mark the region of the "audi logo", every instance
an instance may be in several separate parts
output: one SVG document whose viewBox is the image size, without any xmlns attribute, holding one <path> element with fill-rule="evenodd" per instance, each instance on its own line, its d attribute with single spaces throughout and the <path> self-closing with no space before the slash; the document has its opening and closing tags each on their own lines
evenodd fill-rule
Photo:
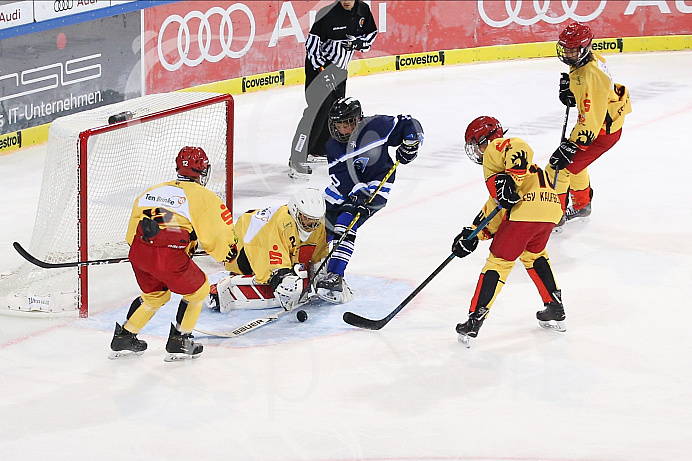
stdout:
<svg viewBox="0 0 692 461">
<path fill-rule="evenodd" d="M 55 13 L 65 11 L 72 9 L 74 5 L 74 0 L 55 0 L 54 3 L 54 9 Z"/>
<path fill-rule="evenodd" d="M 491 27 L 501 28 L 513 23 L 523 26 L 529 26 L 538 23 L 540 20 L 550 24 L 558 24 L 563 22 L 568 19 L 580 22 L 586 22 L 594 20 L 602 13 L 606 6 L 608 0 L 601 0 L 596 10 L 589 14 L 585 15 L 580 15 L 576 13 L 578 5 L 578 0 L 569 1 L 563 0 L 559 2 L 564 12 L 562 15 L 550 16 L 547 13 L 550 7 L 551 1 L 545 1 L 533 0 L 532 3 L 535 16 L 528 18 L 524 18 L 520 17 L 523 2 L 519 0 L 515 2 L 508 0 L 504 2 L 507 18 L 500 20 L 495 20 L 490 18 L 486 12 L 483 0 L 478 0 L 478 11 L 483 21 Z M 500 2 L 493 2 L 493 4 L 500 4 Z"/>
<path fill-rule="evenodd" d="M 184 65 L 195 67 L 204 61 L 217 62 L 227 56 L 233 58 L 239 58 L 248 52 L 254 41 L 256 27 L 253 14 L 246 5 L 237 3 L 225 10 L 220 7 L 213 7 L 206 12 L 192 11 L 182 17 L 178 15 L 171 15 L 164 21 L 158 35 L 157 49 L 160 62 L 167 71 L 175 71 Z M 231 14 L 238 9 L 247 15 L 251 28 L 247 43 L 240 51 L 234 51 L 230 48 L 233 38 L 233 24 L 231 20 Z M 164 54 L 163 43 L 163 38 L 167 28 L 174 24 L 178 25 L 176 37 L 178 59 L 173 62 L 169 62 Z M 218 34 L 222 51 L 217 54 L 210 54 L 213 36 L 210 20 L 215 15 L 220 15 L 221 19 Z M 193 59 L 189 57 L 192 44 L 193 33 L 188 26 L 189 21 L 194 18 L 200 21 L 196 34 L 199 56 Z"/>
</svg>

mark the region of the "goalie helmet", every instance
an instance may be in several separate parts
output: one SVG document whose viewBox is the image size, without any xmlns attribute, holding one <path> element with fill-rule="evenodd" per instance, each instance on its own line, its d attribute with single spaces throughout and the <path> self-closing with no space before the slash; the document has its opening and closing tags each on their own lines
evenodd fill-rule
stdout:
<svg viewBox="0 0 692 461">
<path fill-rule="evenodd" d="M 562 62 L 571 66 L 580 67 L 584 65 L 590 61 L 592 56 L 591 45 L 593 34 L 588 26 L 576 22 L 567 26 L 560 34 L 556 45 L 557 55 Z"/>
<path fill-rule="evenodd" d="M 192 180 L 204 186 L 207 183 L 210 171 L 210 166 L 208 158 L 204 150 L 200 147 L 196 147 L 186 146 L 181 149 L 176 158 L 176 170 L 178 175 Z"/>
<path fill-rule="evenodd" d="M 328 123 L 329 131 L 332 137 L 339 142 L 346 143 L 355 129 L 358 123 L 362 120 L 363 116 L 362 108 L 360 103 L 356 98 L 347 97 L 338 99 L 331 107 L 328 114 Z M 346 123 L 351 129 L 346 135 L 339 130 L 339 125 L 343 128 Z"/>
<path fill-rule="evenodd" d="M 480 116 L 472 121 L 468 126 L 465 133 L 465 151 L 469 158 L 475 163 L 482 164 L 483 154 L 479 147 L 493 140 L 504 136 L 505 132 L 500 123 L 496 118 L 488 116 Z"/>
<path fill-rule="evenodd" d="M 326 209 L 325 200 L 320 190 L 312 188 L 307 188 L 299 191 L 290 197 L 287 205 L 289 213 L 296 223 L 300 238 L 303 242 L 307 240 L 313 231 L 318 228 L 324 217 Z"/>
</svg>

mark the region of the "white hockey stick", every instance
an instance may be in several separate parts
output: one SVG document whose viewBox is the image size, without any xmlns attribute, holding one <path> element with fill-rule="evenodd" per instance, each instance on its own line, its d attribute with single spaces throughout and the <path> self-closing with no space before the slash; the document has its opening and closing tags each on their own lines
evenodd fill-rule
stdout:
<svg viewBox="0 0 692 461">
<path fill-rule="evenodd" d="M 238 327 L 229 330 L 221 331 L 211 331 L 195 328 L 194 330 L 200 333 L 211 336 L 233 338 L 243 335 L 275 321 L 287 313 L 292 312 L 298 307 L 307 303 L 310 299 L 300 302 L 298 302 L 288 310 L 282 309 L 272 314 L 267 315 L 248 322 Z"/>
<path fill-rule="evenodd" d="M 219 337 L 234 338 L 242 335 L 268 324 L 277 320 L 282 316 L 290 312 L 292 312 L 283 309 L 275 313 L 251 321 L 243 325 L 233 329 L 224 331 L 211 331 L 195 328 L 195 331 L 206 335 Z"/>
</svg>

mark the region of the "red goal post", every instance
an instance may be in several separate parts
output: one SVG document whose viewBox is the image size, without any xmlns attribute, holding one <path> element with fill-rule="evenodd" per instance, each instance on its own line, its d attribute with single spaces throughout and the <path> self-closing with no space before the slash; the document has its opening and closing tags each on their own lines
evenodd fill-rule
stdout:
<svg viewBox="0 0 692 461">
<path fill-rule="evenodd" d="M 145 96 L 59 118 L 51 124 L 40 198 L 29 253 L 41 260 L 56 263 L 127 257 L 128 246 L 124 239 L 134 199 L 150 186 L 175 178 L 175 158 L 179 150 L 186 145 L 202 147 L 210 158 L 211 174 L 207 187 L 219 195 L 232 213 L 233 169 L 233 97 L 227 94 L 178 92 Z M 27 262 L 11 273 L 0 277 L 0 306 L 12 312 L 25 312 L 53 314 L 78 312 L 80 317 L 87 317 L 89 310 L 89 266 L 55 269 L 41 269 Z"/>
</svg>

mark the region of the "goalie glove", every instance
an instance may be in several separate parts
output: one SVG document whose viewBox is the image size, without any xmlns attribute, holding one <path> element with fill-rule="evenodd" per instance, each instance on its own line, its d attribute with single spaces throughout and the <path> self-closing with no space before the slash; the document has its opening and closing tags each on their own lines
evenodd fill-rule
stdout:
<svg viewBox="0 0 692 461">
<path fill-rule="evenodd" d="M 570 79 L 569 74 L 565 73 L 561 73 L 561 77 L 559 83 L 559 99 L 565 106 L 572 107 L 576 107 L 576 100 L 573 93 L 570 89 Z"/>
<path fill-rule="evenodd" d="M 402 164 L 407 164 L 414 160 L 417 156 L 418 150 L 422 143 L 423 137 L 423 133 L 407 134 L 403 141 L 397 149 L 396 152 L 396 159 Z"/>
<path fill-rule="evenodd" d="M 302 293 L 303 283 L 302 278 L 291 269 L 283 268 L 274 271 L 273 275 L 269 278 L 269 283 L 273 291 L 275 296 L 279 301 L 281 305 L 285 310 L 290 311 L 296 306 Z"/>
<path fill-rule="evenodd" d="M 465 227 L 460 234 L 456 236 L 453 242 L 452 247 L 452 253 L 457 257 L 462 258 L 472 253 L 476 249 L 479 240 L 477 236 L 475 236 L 471 239 L 467 238 L 473 233 L 475 229 L 471 227 Z"/>
<path fill-rule="evenodd" d="M 549 160 L 549 164 L 556 170 L 560 170 L 566 168 L 571 162 L 572 164 L 572 159 L 576 152 L 578 148 L 576 144 L 568 140 L 562 142 L 558 148 L 551 156 Z"/>
<path fill-rule="evenodd" d="M 510 175 L 505 173 L 498 173 L 495 178 L 495 184 L 498 203 L 506 210 L 510 210 L 515 204 L 519 202 L 520 197 L 516 191 L 516 187 L 514 181 Z"/>
</svg>

